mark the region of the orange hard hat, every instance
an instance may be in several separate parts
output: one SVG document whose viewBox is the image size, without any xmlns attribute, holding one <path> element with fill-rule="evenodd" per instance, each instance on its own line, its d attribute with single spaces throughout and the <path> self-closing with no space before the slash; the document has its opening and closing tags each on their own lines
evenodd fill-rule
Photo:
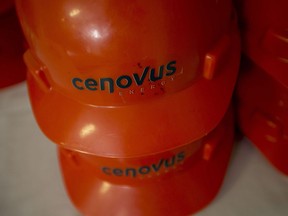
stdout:
<svg viewBox="0 0 288 216">
<path fill-rule="evenodd" d="M 19 24 L 15 10 L 12 8 L 6 8 L 6 6 L 4 11 L 5 1 L 1 1 L 0 6 L 0 27 L 1 31 L 0 38 L 0 72 L 1 76 L 0 83 L 0 89 L 22 81 L 26 79 L 26 68 L 23 60 L 24 48 L 24 37 L 22 33 L 21 28 Z"/>
<path fill-rule="evenodd" d="M 78 209 L 84 215 L 108 215 L 167 216 L 189 215 L 198 211 L 210 203 L 217 193 L 222 183 L 230 157 L 233 144 L 233 134 L 234 130 L 233 123 L 233 115 L 230 109 L 218 127 L 205 137 L 187 145 L 173 149 L 168 151 L 147 156 L 127 158 L 109 158 L 96 156 L 69 150 L 59 147 L 59 155 L 62 172 L 67 190 L 72 201 Z"/>
<path fill-rule="evenodd" d="M 238 5 L 243 36 L 243 48 L 246 55 L 250 57 L 253 61 L 261 67 L 274 78 L 287 87 L 288 87 L 288 77 L 287 73 L 288 69 L 288 16 L 287 10 L 288 6 L 288 0 L 238 0 Z"/>
<path fill-rule="evenodd" d="M 246 58 L 243 62 L 242 71 L 240 76 L 237 90 L 238 104 L 238 118 L 239 126 L 247 137 L 260 149 L 273 165 L 285 174 L 288 175 L 288 98 L 288 89 L 282 85 L 250 60 Z"/>
<path fill-rule="evenodd" d="M 237 93 L 239 102 L 238 112 L 239 123 L 240 127 L 243 131 L 274 165 L 283 173 L 288 174 L 288 163 L 287 156 L 288 152 L 287 143 L 287 130 L 288 114 L 287 110 L 288 94 L 288 77 L 287 73 L 288 69 L 288 36 L 287 32 L 288 22 L 288 16 L 286 9 L 288 6 L 288 1 L 284 0 L 278 0 L 274 1 L 268 0 L 237 0 L 238 7 L 243 40 L 243 50 L 246 56 L 243 61 L 242 75 L 240 77 Z"/>
<path fill-rule="evenodd" d="M 130 157 L 160 153 L 193 142 L 212 131 L 220 122 L 228 108 L 237 75 L 240 49 L 235 14 L 230 0 L 211 1 L 207 0 L 192 0 L 175 1 L 171 0 L 131 1 L 124 0 L 94 1 L 61 0 L 57 1 L 31 0 L 16 0 L 19 17 L 30 48 L 24 57 L 29 68 L 28 83 L 32 107 L 38 123 L 45 134 L 56 143 L 63 147 L 100 156 Z"/>
</svg>

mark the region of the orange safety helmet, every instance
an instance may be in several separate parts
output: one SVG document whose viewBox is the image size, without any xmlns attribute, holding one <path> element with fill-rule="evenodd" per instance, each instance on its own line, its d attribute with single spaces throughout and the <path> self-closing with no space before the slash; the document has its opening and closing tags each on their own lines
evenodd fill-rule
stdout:
<svg viewBox="0 0 288 216">
<path fill-rule="evenodd" d="M 17 9 L 30 49 L 24 56 L 29 69 L 28 82 L 31 102 L 35 116 L 43 132 L 53 141 L 63 147 L 104 157 L 133 157 L 161 153 L 194 142 L 210 132 L 218 125 L 228 108 L 237 75 L 240 49 L 235 14 L 230 0 L 211 1 L 207 0 L 192 0 L 175 1 L 171 0 L 131 1 L 124 0 L 88 1 L 61 0 L 57 1 L 31 0 L 16 0 Z"/>
<path fill-rule="evenodd" d="M 243 62 L 242 70 L 237 91 L 238 99 L 238 120 L 240 128 L 241 128 L 246 136 L 260 149 L 273 165 L 285 174 L 288 175 L 288 101 L 288 89 L 273 78 L 262 69 L 246 58 Z"/>
<path fill-rule="evenodd" d="M 287 117 L 288 75 L 287 73 L 288 69 L 288 36 L 287 32 L 288 22 L 288 15 L 286 11 L 288 5 L 288 1 L 284 0 L 278 0 L 274 1 L 268 0 L 240 0 L 237 2 L 239 10 L 243 41 L 243 49 L 246 56 L 243 61 L 243 73 L 240 77 L 237 93 L 239 102 L 238 112 L 239 114 L 239 124 L 245 135 L 253 141 L 253 142 L 276 167 L 284 173 L 288 175 L 288 162 L 287 158 L 288 152 L 287 131 L 288 121 Z"/>
<path fill-rule="evenodd" d="M 233 116 L 230 110 L 219 126 L 207 136 L 190 144 L 183 146 L 164 152 L 141 157 L 123 158 L 109 158 L 96 156 L 69 150 L 59 147 L 59 156 L 66 187 L 72 201 L 83 215 L 108 215 L 167 216 L 189 215 L 198 211 L 207 205 L 216 195 L 222 183 L 230 157 L 234 141 L 233 136 L 234 129 L 233 124 Z"/>
<path fill-rule="evenodd" d="M 285 86 L 288 87 L 288 77 L 287 73 L 288 69 L 288 15 L 287 11 L 288 5 L 288 0 L 237 0 L 239 11 L 243 36 L 243 48 L 246 55 L 250 57 L 253 61 L 273 77 Z"/>
<path fill-rule="evenodd" d="M 1 76 L 0 81 L 0 89 L 22 81 L 26 79 L 26 68 L 23 60 L 24 48 L 24 37 L 19 24 L 15 10 L 12 8 L 13 4 L 9 8 L 8 6 L 10 1 L 1 1 L 0 6 L 0 33 L 1 31 L 0 38 L 0 72 Z"/>
</svg>

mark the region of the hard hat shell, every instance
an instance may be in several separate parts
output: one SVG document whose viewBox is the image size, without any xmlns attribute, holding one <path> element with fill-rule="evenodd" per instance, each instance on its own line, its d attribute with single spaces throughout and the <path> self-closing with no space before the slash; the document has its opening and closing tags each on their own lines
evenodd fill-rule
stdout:
<svg viewBox="0 0 288 216">
<path fill-rule="evenodd" d="M 233 115 L 230 108 L 230 110 L 222 121 L 220 125 L 207 136 L 190 144 L 183 146 L 164 152 L 141 157 L 123 158 L 109 158 L 96 156 L 69 150 L 59 147 L 59 153 L 60 163 L 67 191 L 72 201 L 78 209 L 84 215 L 117 215 L 158 216 L 167 215 L 171 216 L 186 215 L 190 215 L 198 211 L 206 206 L 213 200 L 220 188 L 225 174 L 233 145 Z"/>
<path fill-rule="evenodd" d="M 238 118 L 239 126 L 247 137 L 253 142 L 275 167 L 288 176 L 288 94 L 288 89 L 282 85 L 259 67 L 247 59 L 245 59 L 237 88 L 238 106 Z"/>
<path fill-rule="evenodd" d="M 239 0 L 238 4 L 243 36 L 243 48 L 246 55 L 248 56 L 266 72 L 288 88 L 288 77 L 287 73 L 288 69 L 288 16 L 287 10 L 288 6 L 288 0 Z"/>
<path fill-rule="evenodd" d="M 207 0 L 186 0 L 178 2 L 170 0 L 130 1 L 126 0 L 88 1 L 61 0 L 57 1 L 25 0 L 16 0 L 20 19 L 30 47 L 25 56 L 25 60 L 29 68 L 28 84 L 33 111 L 40 126 L 45 134 L 56 143 L 66 148 L 104 156 L 127 157 L 161 152 L 193 142 L 213 130 L 223 117 L 228 107 L 237 75 L 240 49 L 235 14 L 230 0 L 211 1 Z"/>
<path fill-rule="evenodd" d="M 0 83 L 0 89 L 22 81 L 26 79 L 26 68 L 23 60 L 24 48 L 24 37 L 20 26 L 17 17 L 15 10 L 12 8 L 8 9 L 8 8 L 2 10 L 2 1 L 0 4 L 0 33 L 1 31 L 0 38 L 0 76 L 1 74 Z M 5 2 L 4 0 L 3 4 L 6 5 Z"/>
</svg>

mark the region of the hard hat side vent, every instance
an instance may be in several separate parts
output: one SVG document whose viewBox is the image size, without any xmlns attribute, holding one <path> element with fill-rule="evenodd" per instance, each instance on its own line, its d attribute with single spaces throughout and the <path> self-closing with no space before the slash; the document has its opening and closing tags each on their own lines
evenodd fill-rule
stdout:
<svg viewBox="0 0 288 216">
<path fill-rule="evenodd" d="M 28 73 L 31 73 L 36 80 L 41 89 L 46 92 L 51 90 L 51 88 L 52 88 L 48 79 L 45 73 L 45 71 L 46 67 L 38 61 L 36 59 L 33 55 L 29 49 L 24 55 L 24 59 L 26 64 L 28 68 Z"/>
<path fill-rule="evenodd" d="M 209 80 L 211 80 L 216 76 L 217 72 L 225 60 L 226 54 L 227 54 L 230 47 L 230 38 L 228 35 L 224 35 L 210 51 L 206 54 L 205 59 L 203 71 L 203 77 Z"/>
</svg>

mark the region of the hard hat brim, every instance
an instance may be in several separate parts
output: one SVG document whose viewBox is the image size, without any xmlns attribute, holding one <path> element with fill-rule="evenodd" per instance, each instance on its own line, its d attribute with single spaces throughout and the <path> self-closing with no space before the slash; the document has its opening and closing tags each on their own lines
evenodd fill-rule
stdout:
<svg viewBox="0 0 288 216">
<path fill-rule="evenodd" d="M 239 38 L 236 30 L 233 34 L 231 46 L 224 63 L 220 65 L 214 78 L 210 80 L 203 78 L 198 80 L 189 87 L 181 91 L 171 94 L 165 95 L 153 100 L 146 101 L 136 104 L 124 106 L 109 107 L 85 105 L 63 95 L 52 88 L 47 92 L 43 91 L 32 73 L 28 72 L 28 87 L 33 111 L 37 121 L 43 132 L 53 141 L 57 144 L 63 147 L 102 156 L 125 157 L 137 156 L 157 153 L 169 150 L 192 142 L 206 135 L 218 125 L 228 108 L 237 76 L 239 61 Z"/>
<path fill-rule="evenodd" d="M 212 132 L 211 137 L 204 141 L 197 150 L 182 161 L 183 163 L 178 166 L 169 168 L 167 173 L 164 172 L 158 176 L 154 172 L 154 176 L 142 175 L 143 178 L 137 177 L 128 179 L 123 181 L 124 176 L 120 176 L 119 169 L 126 160 L 134 160 L 134 164 L 146 166 L 156 158 L 165 158 L 170 152 L 140 159 L 137 163 L 137 159 L 125 158 L 119 159 L 119 165 L 114 165 L 118 171 L 113 174 L 111 173 L 104 179 L 98 171 L 101 167 L 108 164 L 111 158 L 107 159 L 68 150 L 59 147 L 59 157 L 65 184 L 70 198 L 76 207 L 85 215 L 185 215 L 189 215 L 198 211 L 210 203 L 217 194 L 224 178 L 230 157 L 233 145 L 233 117 L 231 112 L 226 116 L 224 121 Z M 205 147 L 207 143 L 214 143 L 216 147 L 210 157 L 205 156 Z M 189 152 L 190 147 L 196 144 L 192 143 L 171 151 L 170 156 L 175 152 Z"/>
</svg>

